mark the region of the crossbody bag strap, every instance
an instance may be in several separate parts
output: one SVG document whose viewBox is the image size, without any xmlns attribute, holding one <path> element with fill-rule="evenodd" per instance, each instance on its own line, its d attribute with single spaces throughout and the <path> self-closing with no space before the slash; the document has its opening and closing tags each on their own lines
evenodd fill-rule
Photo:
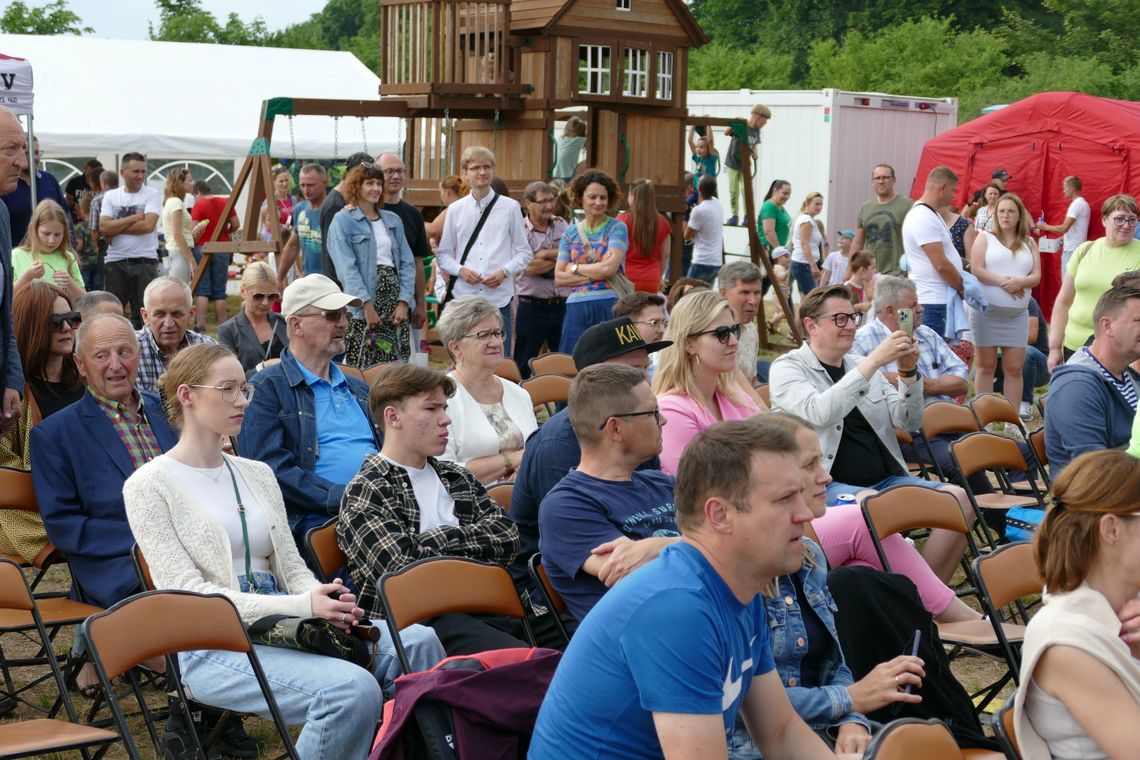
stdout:
<svg viewBox="0 0 1140 760">
<path fill-rule="evenodd" d="M 244 557 L 247 583 L 249 584 L 250 592 L 255 594 L 260 593 L 251 566 L 251 554 L 245 509 L 233 469 L 229 461 L 223 455 L 223 461 L 229 473 L 234 492 L 241 524 L 244 549 Z"/>
<path fill-rule="evenodd" d="M 484 209 L 465 247 L 459 263 L 460 268 L 464 267 L 470 252 L 480 233 L 493 207 L 499 198 L 500 194 L 496 194 Z M 449 280 L 444 298 L 442 303 L 445 304 L 453 299 L 453 292 L 458 276 L 451 276 Z"/>
</svg>

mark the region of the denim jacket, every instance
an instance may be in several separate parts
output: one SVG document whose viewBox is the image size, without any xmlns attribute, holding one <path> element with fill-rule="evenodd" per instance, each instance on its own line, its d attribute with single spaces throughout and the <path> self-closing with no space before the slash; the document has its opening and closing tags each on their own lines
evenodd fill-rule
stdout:
<svg viewBox="0 0 1140 760">
<path fill-rule="evenodd" d="M 343 209 L 334 216 L 328 234 L 327 248 L 344 292 L 367 302 L 375 300 L 377 287 L 376 274 L 376 252 L 371 223 L 360 208 Z M 392 255 L 399 283 L 398 300 L 406 303 L 410 314 L 415 306 L 415 261 L 399 216 L 389 210 L 377 209 L 381 220 L 385 223 L 392 246 Z M 364 319 L 363 307 L 348 307 L 354 319 Z"/>
<path fill-rule="evenodd" d="M 240 456 L 263 461 L 273 469 L 281 489 L 291 527 L 296 528 L 298 523 L 310 516 L 327 518 L 337 514 L 346 484 L 333 484 L 315 473 L 317 458 L 317 422 L 315 412 L 316 403 L 312 390 L 306 382 L 298 362 L 289 349 L 282 353 L 280 363 L 264 369 L 250 380 L 257 390 L 246 411 L 239 437 Z M 369 387 L 362 380 L 347 375 L 349 388 L 371 424 L 377 450 L 382 447 L 382 435 L 372 419 L 368 404 Z"/>
<path fill-rule="evenodd" d="M 845 663 L 835 628 L 834 615 L 837 608 L 826 584 L 828 570 L 823 550 L 814 542 L 804 538 L 804 545 L 813 560 L 793 576 L 780 576 L 778 594 L 775 598 L 765 596 L 772 651 L 778 675 L 797 714 L 813 729 L 824 729 L 852 722 L 871 728 L 868 718 L 854 711 L 847 687 L 854 682 L 853 675 Z M 807 650 L 806 631 L 801 614 L 793 578 L 801 584 L 809 604 L 832 635 L 832 648 L 820 668 L 821 685 L 800 686 L 800 663 Z"/>
</svg>

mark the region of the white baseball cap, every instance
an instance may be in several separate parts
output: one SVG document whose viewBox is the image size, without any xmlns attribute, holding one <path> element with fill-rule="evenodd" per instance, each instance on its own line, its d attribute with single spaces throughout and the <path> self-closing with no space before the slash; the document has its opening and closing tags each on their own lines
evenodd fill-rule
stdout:
<svg viewBox="0 0 1140 760">
<path fill-rule="evenodd" d="M 282 315 L 288 318 L 304 307 L 311 306 L 326 310 L 336 310 L 348 306 L 361 307 L 362 301 L 341 291 L 333 280 L 321 274 L 310 274 L 296 280 L 285 288 L 281 304 Z"/>
</svg>

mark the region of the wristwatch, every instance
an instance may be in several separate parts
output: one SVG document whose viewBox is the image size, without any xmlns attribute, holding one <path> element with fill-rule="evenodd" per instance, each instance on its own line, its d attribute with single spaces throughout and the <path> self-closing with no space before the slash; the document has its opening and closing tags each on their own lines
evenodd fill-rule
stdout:
<svg viewBox="0 0 1140 760">
<path fill-rule="evenodd" d="M 917 377 L 918 373 L 917 368 L 909 370 L 900 370 L 898 373 L 900 377 L 909 379 Z"/>
<path fill-rule="evenodd" d="M 573 274 L 577 275 L 579 270 L 579 264 L 575 263 L 570 266 L 570 270 Z"/>
</svg>

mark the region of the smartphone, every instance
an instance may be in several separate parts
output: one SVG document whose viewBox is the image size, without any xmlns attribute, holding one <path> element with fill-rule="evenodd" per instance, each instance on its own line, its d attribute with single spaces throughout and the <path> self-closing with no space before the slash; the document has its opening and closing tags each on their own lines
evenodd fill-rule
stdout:
<svg viewBox="0 0 1140 760">
<path fill-rule="evenodd" d="M 919 647 L 921 639 L 921 629 L 916 629 L 915 631 L 913 644 L 910 652 L 910 656 L 917 657 Z M 912 693 L 913 684 L 907 684 L 902 692 L 908 694 Z M 901 312 L 904 311 L 909 312 L 912 310 L 907 309 L 905 310 L 900 310 L 900 328 L 901 326 Z"/>
<path fill-rule="evenodd" d="M 910 308 L 903 308 L 898 310 L 898 329 L 906 334 L 910 337 L 913 337 L 914 325 L 914 310 Z"/>
</svg>

